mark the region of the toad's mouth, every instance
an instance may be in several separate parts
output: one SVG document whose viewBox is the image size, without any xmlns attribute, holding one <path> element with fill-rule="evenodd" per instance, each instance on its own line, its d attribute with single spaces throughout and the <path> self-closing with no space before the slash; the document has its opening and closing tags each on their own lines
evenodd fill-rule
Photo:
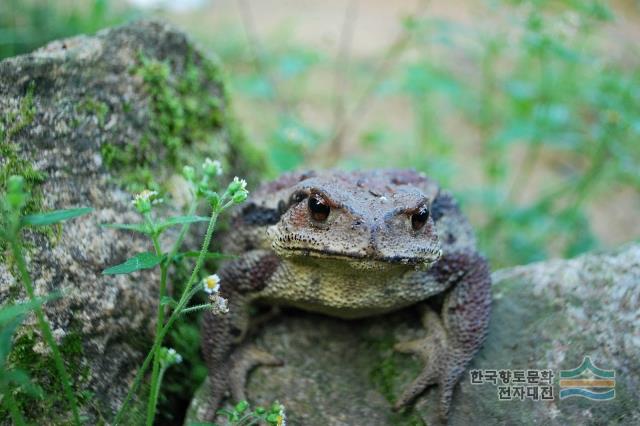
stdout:
<svg viewBox="0 0 640 426">
<path fill-rule="evenodd" d="M 357 252 L 342 252 L 312 248 L 281 247 L 280 253 L 286 257 L 309 257 L 319 259 L 341 260 L 357 266 L 364 267 L 369 266 L 373 268 L 380 268 L 391 265 L 404 265 L 419 268 L 428 268 L 441 258 L 442 251 L 439 249 L 431 249 L 427 250 L 420 256 L 404 256 L 400 255 L 392 256 L 387 256 Z"/>
</svg>

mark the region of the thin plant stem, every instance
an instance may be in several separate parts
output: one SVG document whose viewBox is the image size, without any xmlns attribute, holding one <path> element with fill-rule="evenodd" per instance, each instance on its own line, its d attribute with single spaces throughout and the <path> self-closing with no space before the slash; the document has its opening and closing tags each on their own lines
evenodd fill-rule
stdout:
<svg viewBox="0 0 640 426">
<path fill-rule="evenodd" d="M 156 402 L 159 396 L 160 386 L 162 382 L 166 368 L 167 367 L 161 367 L 159 371 L 157 378 L 158 385 L 154 388 L 151 389 L 151 398 Z M 155 405 L 154 407 L 154 412 L 155 410 Z M 151 420 L 153 423 L 153 418 Z"/>
<path fill-rule="evenodd" d="M 135 378 L 132 386 L 126 396 L 122 406 L 116 415 L 114 422 L 116 425 L 120 422 L 127 406 L 139 384 L 143 375 L 147 368 L 151 358 L 161 346 L 155 341 L 151 350 L 148 354 Z M 191 223 L 186 223 L 182 225 L 181 230 L 166 260 L 167 266 L 168 266 L 176 255 L 190 227 Z M 194 199 L 190 206 L 188 213 L 189 216 L 195 213 L 197 206 L 197 202 L 194 194 Z M 154 241 L 154 246 L 157 253 L 159 248 L 159 242 Z M 156 338 L 158 335 L 158 324 L 163 324 L 158 320 L 156 330 Z M 162 301 L 162 295 L 159 300 Z M 161 307 L 159 305 L 159 313 Z"/>
<path fill-rule="evenodd" d="M 30 300 L 34 305 L 34 310 L 42 333 L 44 338 L 51 350 L 55 365 L 62 382 L 64 393 L 71 407 L 73 417 L 75 425 L 81 425 L 76 400 L 70 385 L 70 378 L 67 372 L 58 347 L 53 336 L 50 326 L 44 315 L 41 306 L 36 304 L 36 299 L 30 275 L 27 269 L 21 246 L 16 237 L 12 238 L 10 242 L 12 253 L 17 264 L 22 280 L 24 286 Z"/>
<path fill-rule="evenodd" d="M 231 201 L 226 204 L 212 211 L 204 241 L 194 268 L 185 288 L 178 304 L 171 314 L 159 333 L 157 333 L 151 350 L 147 355 L 142 365 L 135 376 L 133 384 L 126 396 L 124 401 L 114 420 L 114 424 L 119 424 L 122 420 L 125 410 L 133 395 L 137 390 L 148 367 L 156 351 L 161 347 L 161 343 L 175 321 L 181 314 L 181 312 L 195 293 L 190 290 L 193 285 L 206 256 L 217 220 L 219 213 L 231 204 Z"/>
<path fill-rule="evenodd" d="M 183 309 L 181 313 L 184 314 L 195 312 L 209 308 L 213 306 L 211 303 L 205 303 L 207 304 L 202 304 Z"/>
<path fill-rule="evenodd" d="M 191 275 L 183 292 L 183 294 L 176 308 L 172 313 L 172 317 L 176 315 L 179 311 L 183 309 L 188 302 L 187 297 L 195 281 L 204 262 L 208 250 L 219 213 L 232 203 L 231 201 L 223 206 L 213 210 L 206 233 L 205 238 L 195 265 Z"/>
<path fill-rule="evenodd" d="M 152 372 L 150 397 L 148 402 L 147 413 L 147 425 L 152 426 L 157 403 L 157 397 L 159 392 L 160 380 L 160 353 L 161 345 L 156 345 L 154 352 L 154 359 Z M 156 336 L 160 335 L 164 321 L 164 314 L 165 308 L 160 302 L 164 298 L 166 291 L 167 277 L 167 273 L 169 262 L 167 259 L 161 263 L 161 274 L 159 300 L 156 324 Z M 157 234 L 152 237 L 154 247 L 158 256 L 162 256 L 162 251 Z"/>
</svg>

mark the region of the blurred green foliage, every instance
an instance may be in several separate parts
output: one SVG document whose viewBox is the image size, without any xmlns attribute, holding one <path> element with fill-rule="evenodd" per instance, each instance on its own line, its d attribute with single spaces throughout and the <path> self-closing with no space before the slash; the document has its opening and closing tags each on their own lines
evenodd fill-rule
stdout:
<svg viewBox="0 0 640 426">
<path fill-rule="evenodd" d="M 398 41 L 376 55 L 337 57 L 331 52 L 294 42 L 293 27 L 284 26 L 274 34 L 259 37 L 252 28 L 230 25 L 205 34 L 216 54 L 223 58 L 234 99 L 252 113 L 242 115 L 254 143 L 265 152 L 272 175 L 302 167 L 413 167 L 433 177 L 454 191 L 479 231 L 480 243 L 495 267 L 526 263 L 554 255 L 569 256 L 600 246 L 590 227 L 589 208 L 608 194 L 627 188 L 640 189 L 640 61 L 632 53 L 618 60 L 601 39 L 605 26 L 616 19 L 614 12 L 601 0 L 484 0 L 487 14 L 500 17 L 471 25 L 426 17 L 429 12 L 405 17 Z M 25 52 L 55 38 L 94 30 L 129 19 L 138 13 L 124 3 L 105 0 L 48 2 L 10 0 L 0 3 L 0 57 Z M 382 118 L 366 119 L 370 108 L 388 104 Z"/>
<path fill-rule="evenodd" d="M 557 255 L 571 257 L 600 245 L 591 230 L 587 208 L 592 201 L 625 188 L 640 189 L 640 61 L 631 55 L 620 61 L 600 43 L 604 25 L 615 20 L 614 12 L 602 1 L 485 1 L 488 13 L 508 15 L 509 23 L 497 26 L 494 20 L 471 27 L 440 20 L 408 15 L 403 22 L 403 32 L 387 52 L 372 58 L 350 57 L 350 68 L 336 66 L 336 59 L 307 46 L 293 45 L 287 31 L 259 41 L 225 28 L 225 37 L 212 35 L 213 47 L 229 70 L 235 98 L 246 101 L 256 113 L 247 116 L 254 141 L 263 147 L 271 160 L 272 174 L 301 167 L 413 167 L 433 177 L 456 193 L 478 230 L 481 245 L 495 267 L 526 263 Z M 337 110 L 335 99 L 347 96 L 343 125 L 309 116 L 308 108 Z M 385 118 L 362 129 L 368 106 L 358 102 L 389 103 Z M 349 94 L 330 88 L 333 74 L 349 82 Z M 408 115 L 411 125 L 401 131 L 391 123 L 401 115 Z"/>
<path fill-rule="evenodd" d="M 131 9 L 123 6 L 116 8 L 113 1 L 105 0 L 57 0 L 53 1 L 39 0 L 1 0 L 0 5 L 0 59 L 31 51 L 43 45 L 52 40 L 82 33 L 93 33 L 102 28 L 119 23 L 126 19 L 136 17 Z"/>
</svg>

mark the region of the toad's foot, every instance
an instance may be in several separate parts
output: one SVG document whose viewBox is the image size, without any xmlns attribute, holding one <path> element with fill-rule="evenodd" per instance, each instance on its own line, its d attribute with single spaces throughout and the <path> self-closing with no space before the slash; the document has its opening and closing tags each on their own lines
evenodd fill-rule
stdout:
<svg viewBox="0 0 640 426">
<path fill-rule="evenodd" d="M 422 318 L 423 325 L 428 332 L 426 337 L 420 339 L 398 343 L 393 347 L 397 352 L 415 355 L 421 358 L 425 365 L 422 371 L 404 390 L 394 405 L 394 410 L 399 410 L 407 405 L 430 385 L 437 384 L 439 377 L 439 365 L 443 356 L 446 342 L 446 335 L 441 322 L 437 314 L 429 308 L 425 306 Z"/>
<path fill-rule="evenodd" d="M 453 282 L 451 290 L 445 296 L 440 316 L 425 305 L 421 323 L 427 330 L 427 336 L 417 341 L 402 343 L 395 347 L 399 351 L 418 355 L 426 362 L 422 372 L 405 390 L 395 404 L 396 409 L 405 406 L 428 386 L 436 383 L 440 389 L 439 413 L 442 420 L 446 420 L 449 412 L 454 386 L 463 374 L 467 365 L 480 348 L 486 337 L 491 306 L 490 286 L 491 282 L 487 263 L 482 257 L 474 253 L 457 252 L 449 254 L 434 266 L 434 275 Z"/>
<path fill-rule="evenodd" d="M 245 345 L 238 349 L 234 354 L 234 361 L 229 373 L 229 383 L 232 399 L 236 402 L 247 400 L 245 390 L 247 377 L 251 370 L 258 366 L 282 366 L 284 362 L 271 354 L 258 348 L 254 345 Z"/>
<path fill-rule="evenodd" d="M 394 405 L 394 410 L 400 410 L 409 404 L 429 386 L 438 385 L 440 389 L 439 415 L 443 420 L 447 418 L 454 386 L 464 371 L 467 364 L 471 358 L 470 354 L 466 353 L 462 350 L 453 346 L 448 340 L 441 318 L 431 309 L 426 306 L 422 318 L 423 326 L 428 330 L 426 337 L 411 341 L 397 343 L 393 348 L 398 352 L 416 355 L 423 361 L 425 366 L 422 371 L 404 390 Z"/>
</svg>

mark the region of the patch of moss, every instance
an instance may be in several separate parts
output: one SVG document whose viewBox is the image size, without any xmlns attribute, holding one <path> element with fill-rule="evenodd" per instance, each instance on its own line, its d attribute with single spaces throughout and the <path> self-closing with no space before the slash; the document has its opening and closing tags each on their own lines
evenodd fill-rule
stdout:
<svg viewBox="0 0 640 426">
<path fill-rule="evenodd" d="M 150 117 L 148 130 L 137 143 L 122 145 L 104 143 L 100 149 L 106 166 L 118 172 L 118 178 L 128 190 L 136 191 L 146 187 L 158 187 L 153 183 L 152 169 L 157 173 L 156 165 L 161 163 L 175 170 L 181 169 L 184 165 L 200 161 L 207 156 L 216 156 L 232 165 L 245 164 L 247 170 L 262 170 L 258 153 L 247 146 L 243 134 L 229 110 L 229 100 L 217 65 L 204 58 L 196 61 L 192 52 L 187 55 L 184 67 L 178 72 L 174 71 L 170 63 L 149 58 L 141 54 L 138 66 L 131 72 L 143 79 L 145 90 L 149 97 Z M 220 144 L 220 138 L 227 136 L 229 147 Z M 212 84 L 219 89 L 220 93 L 211 94 Z M 128 103 L 122 106 L 124 113 L 132 108 Z M 161 180 L 166 176 L 154 176 Z"/>
<path fill-rule="evenodd" d="M 19 107 L 17 111 L 10 111 L 0 118 L 0 158 L 2 158 L 0 165 L 0 191 L 5 192 L 8 178 L 13 175 L 18 175 L 23 176 L 26 182 L 27 188 L 32 194 L 31 199 L 25 208 L 25 213 L 38 211 L 41 205 L 42 199 L 42 194 L 37 191 L 37 187 L 45 180 L 45 174 L 34 169 L 31 162 L 20 156 L 16 145 L 12 138 L 33 122 L 35 115 L 34 97 L 35 85 L 32 81 L 28 87 L 25 96 L 21 99 Z"/>
<path fill-rule="evenodd" d="M 407 376 L 416 377 L 420 371 L 420 366 L 413 360 L 409 357 L 401 355 L 393 350 L 396 338 L 392 335 L 387 335 L 382 338 L 368 340 L 372 348 L 372 353 L 379 354 L 379 359 L 377 363 L 374 363 L 369 373 L 369 378 L 376 388 L 389 402 L 393 404 L 403 387 L 410 383 L 405 379 Z M 424 423 L 418 414 L 411 409 L 407 409 L 400 412 L 390 413 L 388 417 L 389 424 L 404 426 L 422 426 Z"/>
<path fill-rule="evenodd" d="M 14 398 L 20 410 L 28 420 L 35 422 L 46 418 L 51 424 L 64 424 L 68 419 L 70 408 L 64 395 L 62 383 L 58 375 L 53 357 L 49 354 L 43 355 L 34 351 L 34 346 L 41 341 L 34 329 L 24 330 L 21 335 L 15 339 L 12 349 L 8 357 L 8 366 L 12 369 L 19 369 L 26 372 L 30 375 L 32 383 L 37 384 L 43 391 L 41 398 L 36 398 L 18 389 L 14 390 Z M 72 329 L 61 341 L 59 348 L 67 370 L 72 379 L 77 398 L 80 405 L 86 404 L 92 396 L 89 392 L 79 391 L 87 384 L 90 374 L 89 367 L 82 362 L 84 358 L 84 352 L 82 344 L 82 335 Z M 7 418 L 6 407 L 0 407 L 0 418 Z"/>
<path fill-rule="evenodd" d="M 100 127 L 103 128 L 105 123 L 106 117 L 109 111 L 109 107 L 106 103 L 97 100 L 93 98 L 88 98 L 77 104 L 76 111 L 80 113 L 86 113 L 94 115 L 97 119 Z"/>
<path fill-rule="evenodd" d="M 0 193 L 6 192 L 8 178 L 13 175 L 19 175 L 24 178 L 27 191 L 31 192 L 31 197 L 23 210 L 23 214 L 33 213 L 41 210 L 43 196 L 39 186 L 46 178 L 44 173 L 34 169 L 32 163 L 20 155 L 17 144 L 13 141 L 14 137 L 32 123 L 36 112 L 34 101 L 35 83 L 31 82 L 28 86 L 25 95 L 20 101 L 18 109 L 14 111 L 10 111 L 0 117 Z M 5 261 L 5 254 L 7 246 L 5 241 L 0 240 L 0 261 Z"/>
</svg>

